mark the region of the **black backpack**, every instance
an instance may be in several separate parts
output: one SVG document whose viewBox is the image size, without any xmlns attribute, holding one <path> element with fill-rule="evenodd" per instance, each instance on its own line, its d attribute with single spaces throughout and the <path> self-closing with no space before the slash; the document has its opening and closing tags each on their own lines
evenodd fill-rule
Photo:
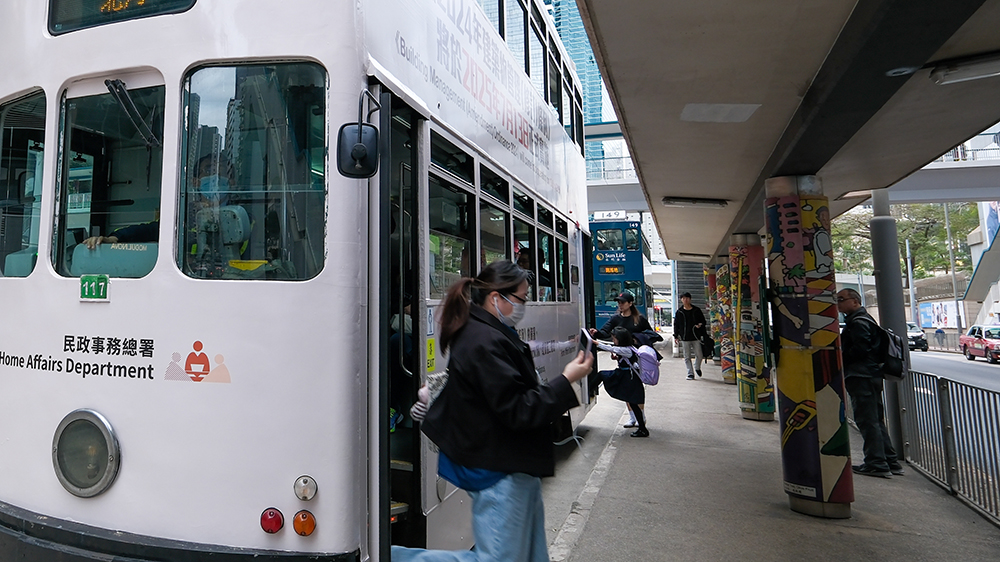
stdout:
<svg viewBox="0 0 1000 562">
<path fill-rule="evenodd" d="M 876 362 L 878 362 L 883 378 L 890 381 L 898 382 L 904 380 L 908 370 L 905 354 L 906 345 L 900 336 L 896 335 L 891 329 L 882 328 L 871 318 L 867 316 L 859 316 L 859 318 L 867 321 L 873 325 L 879 340 L 877 349 L 875 353 Z"/>
</svg>

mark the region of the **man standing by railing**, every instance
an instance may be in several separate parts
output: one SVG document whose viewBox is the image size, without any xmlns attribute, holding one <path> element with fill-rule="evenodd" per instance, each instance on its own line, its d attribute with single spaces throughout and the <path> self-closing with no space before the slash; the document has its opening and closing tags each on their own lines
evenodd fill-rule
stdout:
<svg viewBox="0 0 1000 562">
<path fill-rule="evenodd" d="M 844 289 L 837 293 L 838 310 L 845 315 L 845 325 L 841 333 L 841 340 L 845 379 L 845 386 L 851 398 L 855 421 L 863 438 L 864 463 L 852 466 L 853 472 L 863 475 L 886 478 L 890 478 L 892 474 L 903 475 L 903 468 L 899 462 L 885 424 L 883 396 L 883 378 L 880 365 L 876 360 L 879 343 L 877 324 L 862 305 L 860 293 L 852 289 Z"/>
</svg>

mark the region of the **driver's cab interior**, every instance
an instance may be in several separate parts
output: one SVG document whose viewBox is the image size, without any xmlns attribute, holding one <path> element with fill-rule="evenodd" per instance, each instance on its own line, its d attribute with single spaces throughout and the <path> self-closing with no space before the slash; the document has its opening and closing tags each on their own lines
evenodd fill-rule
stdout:
<svg viewBox="0 0 1000 562">
<path fill-rule="evenodd" d="M 137 278 L 148 274 L 156 263 L 161 195 L 165 88 L 161 85 L 130 88 L 122 80 L 108 79 L 103 93 L 67 97 L 64 102 L 64 142 L 59 155 L 59 188 L 53 266 L 60 275 L 74 278 L 86 274 L 105 274 L 115 277 Z M 84 243 L 87 238 L 117 236 L 119 243 L 98 245 L 92 249 Z M 123 228 L 143 225 L 136 236 L 117 235 Z"/>
</svg>

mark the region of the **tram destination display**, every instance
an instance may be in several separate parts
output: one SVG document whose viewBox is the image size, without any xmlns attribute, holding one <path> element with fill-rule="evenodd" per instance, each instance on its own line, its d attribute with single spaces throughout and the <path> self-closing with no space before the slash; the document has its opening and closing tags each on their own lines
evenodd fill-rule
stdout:
<svg viewBox="0 0 1000 562">
<path fill-rule="evenodd" d="M 195 0 L 50 0 L 49 19 L 49 31 L 55 35 L 121 21 L 186 11 L 195 4 Z"/>
</svg>

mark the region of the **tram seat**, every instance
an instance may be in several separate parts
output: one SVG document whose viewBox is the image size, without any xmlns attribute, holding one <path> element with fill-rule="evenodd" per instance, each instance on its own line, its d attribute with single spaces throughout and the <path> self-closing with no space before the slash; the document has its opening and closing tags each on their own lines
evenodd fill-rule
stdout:
<svg viewBox="0 0 1000 562">
<path fill-rule="evenodd" d="M 144 242 L 140 243 L 103 244 L 92 250 L 88 249 L 85 244 L 79 244 L 74 248 L 70 272 L 73 276 L 89 274 L 106 274 L 112 277 L 119 277 L 132 278 L 141 277 L 149 273 L 155 264 L 158 252 L 158 244 L 154 242 Z"/>
<path fill-rule="evenodd" d="M 37 246 L 29 246 L 28 248 L 6 255 L 3 273 L 0 276 L 15 277 L 26 277 L 33 270 L 37 257 Z"/>
</svg>

